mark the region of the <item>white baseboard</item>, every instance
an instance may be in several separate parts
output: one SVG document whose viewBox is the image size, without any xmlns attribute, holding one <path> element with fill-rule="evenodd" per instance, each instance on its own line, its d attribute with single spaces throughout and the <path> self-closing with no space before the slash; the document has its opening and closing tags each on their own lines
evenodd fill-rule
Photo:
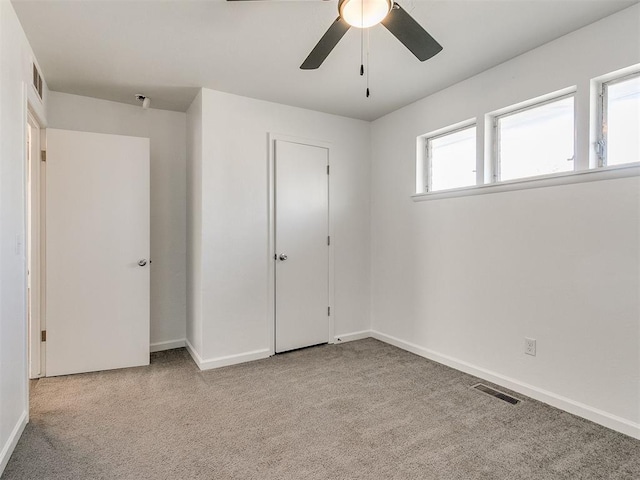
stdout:
<svg viewBox="0 0 640 480">
<path fill-rule="evenodd" d="M 0 476 L 1 476 L 23 432 L 28 420 L 27 410 L 23 412 L 10 435 L 5 444 L 0 452 Z"/>
<path fill-rule="evenodd" d="M 185 345 L 188 352 L 198 367 L 202 364 L 203 360 L 202 359 L 199 355 L 196 350 L 193 346 L 189 341 L 188 339 L 185 339 Z"/>
<path fill-rule="evenodd" d="M 576 415 L 637 439 L 640 439 L 640 425 L 631 421 L 542 389 L 457 359 L 376 331 L 371 331 L 371 337 L 410 352 L 488 381 L 570 413 Z"/>
<path fill-rule="evenodd" d="M 150 344 L 150 353 L 156 352 L 173 349 L 185 347 L 186 343 L 185 339 L 178 339 L 176 340 L 172 340 L 154 343 Z"/>
<path fill-rule="evenodd" d="M 355 332 L 338 335 L 334 336 L 334 343 L 343 343 L 352 341 L 359 340 L 371 337 L 371 330 L 366 330 L 364 331 Z"/>
<path fill-rule="evenodd" d="M 209 359 L 203 359 L 198 353 L 188 340 L 185 340 L 187 350 L 190 354 L 195 362 L 201 370 L 208 370 L 233 365 L 257 360 L 267 358 L 272 355 L 272 352 L 268 349 L 254 351 Z"/>
</svg>

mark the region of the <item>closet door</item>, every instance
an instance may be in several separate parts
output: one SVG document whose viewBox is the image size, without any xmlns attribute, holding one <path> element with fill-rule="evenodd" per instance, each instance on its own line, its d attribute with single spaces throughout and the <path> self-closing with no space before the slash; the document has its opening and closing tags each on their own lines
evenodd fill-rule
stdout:
<svg viewBox="0 0 640 480">
<path fill-rule="evenodd" d="M 275 202 L 276 322 L 276 353 L 327 342 L 329 337 L 329 256 L 328 233 L 328 149 L 320 147 L 278 140 L 275 144 Z"/>
</svg>

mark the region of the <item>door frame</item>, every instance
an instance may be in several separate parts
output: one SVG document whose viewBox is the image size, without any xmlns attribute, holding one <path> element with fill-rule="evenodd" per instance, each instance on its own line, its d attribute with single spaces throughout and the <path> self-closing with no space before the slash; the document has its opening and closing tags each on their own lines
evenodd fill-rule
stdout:
<svg viewBox="0 0 640 480">
<path fill-rule="evenodd" d="M 26 165 L 25 178 L 25 208 L 26 212 L 25 225 L 25 256 L 27 271 L 27 298 L 28 346 L 28 373 L 30 379 L 45 377 L 46 362 L 45 345 L 41 338 L 41 332 L 45 330 L 44 272 L 45 267 L 44 246 L 44 231 L 45 211 L 44 184 L 46 172 L 41 156 L 45 145 L 45 136 L 46 130 L 28 101 L 27 112 L 27 121 L 25 127 L 25 138 L 29 135 L 29 127 L 34 131 L 25 160 Z"/>
<path fill-rule="evenodd" d="M 31 129 L 31 138 L 25 157 L 26 168 L 25 179 L 26 200 L 25 208 L 26 212 L 25 229 L 26 233 L 25 250 L 27 265 L 27 317 L 29 337 L 28 342 L 29 362 L 29 378 L 39 378 L 44 376 L 44 355 L 40 332 L 44 330 L 42 292 L 42 274 L 44 263 L 42 253 L 42 226 L 43 214 L 41 164 L 42 138 L 43 129 L 30 104 L 27 109 L 26 137 L 29 138 L 29 129 Z"/>
<path fill-rule="evenodd" d="M 269 334 L 269 342 L 270 356 L 275 354 L 276 295 L 275 288 L 276 271 L 275 264 L 275 192 L 276 188 L 275 169 L 276 152 L 275 141 L 283 141 L 327 149 L 327 163 L 331 164 L 331 142 L 268 132 L 267 136 L 268 144 L 268 183 L 267 187 L 268 201 L 268 235 L 267 262 L 268 266 L 267 273 L 267 330 Z M 332 345 L 335 341 L 335 331 L 334 272 L 334 248 L 335 242 L 333 236 L 333 218 L 331 206 L 331 173 L 327 177 L 328 213 L 328 234 L 331 239 L 328 249 L 328 293 L 329 297 L 328 302 L 330 309 L 327 337 L 327 342 Z"/>
</svg>

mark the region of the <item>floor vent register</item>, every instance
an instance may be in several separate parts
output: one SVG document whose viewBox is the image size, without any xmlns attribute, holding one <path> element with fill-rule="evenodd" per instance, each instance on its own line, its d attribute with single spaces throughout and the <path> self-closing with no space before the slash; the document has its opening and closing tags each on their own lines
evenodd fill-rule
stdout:
<svg viewBox="0 0 640 480">
<path fill-rule="evenodd" d="M 470 387 L 483 393 L 499 399 L 513 405 L 520 403 L 520 400 L 513 397 L 483 384 L 479 383 Z"/>
</svg>

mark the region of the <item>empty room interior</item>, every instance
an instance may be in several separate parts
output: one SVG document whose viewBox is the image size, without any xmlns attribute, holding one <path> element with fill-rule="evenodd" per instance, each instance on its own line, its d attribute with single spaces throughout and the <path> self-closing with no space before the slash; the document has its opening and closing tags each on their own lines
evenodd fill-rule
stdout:
<svg viewBox="0 0 640 480">
<path fill-rule="evenodd" d="M 633 0 L 0 0 L 0 478 L 4 479 L 640 479 L 640 2 Z"/>
</svg>

